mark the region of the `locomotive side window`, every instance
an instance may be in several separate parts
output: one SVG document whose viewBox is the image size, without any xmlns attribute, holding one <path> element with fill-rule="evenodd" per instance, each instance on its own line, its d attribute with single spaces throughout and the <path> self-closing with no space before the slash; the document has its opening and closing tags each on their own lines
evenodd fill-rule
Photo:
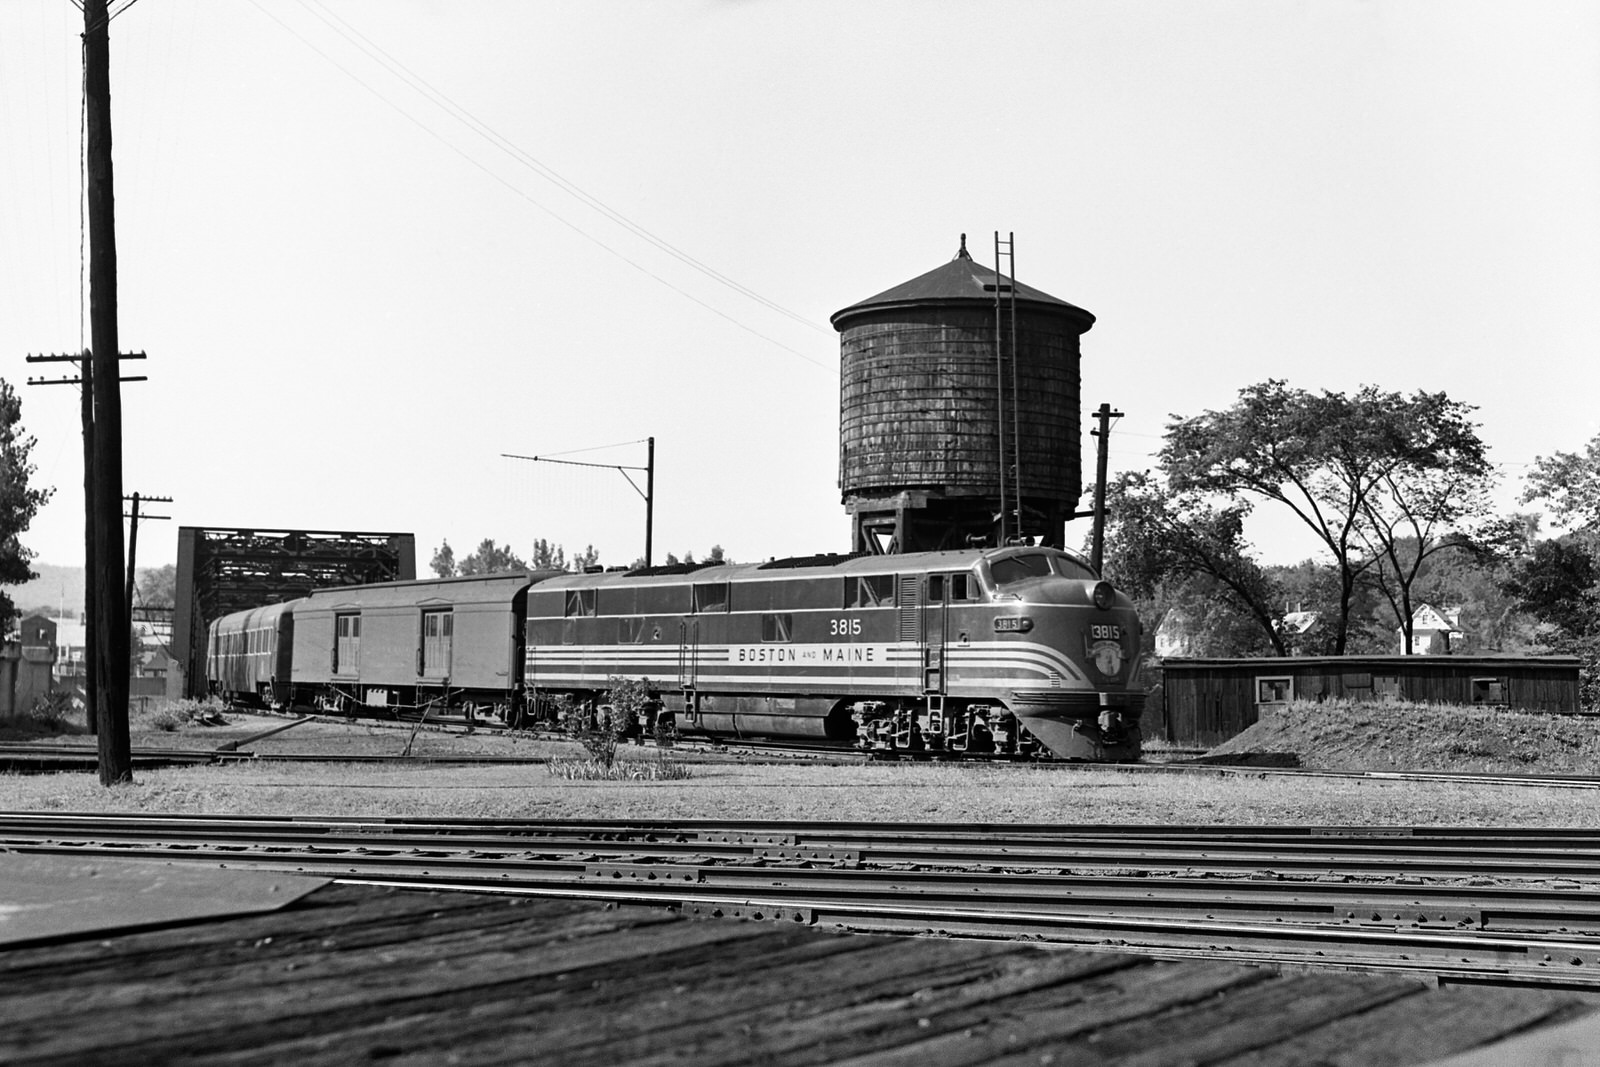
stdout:
<svg viewBox="0 0 1600 1067">
<path fill-rule="evenodd" d="M 891 606 L 895 605 L 895 575 L 865 575 L 846 578 L 846 607 L 853 608 Z"/>
<path fill-rule="evenodd" d="M 422 617 L 423 625 L 422 674 L 448 674 L 450 669 L 453 634 L 453 614 L 450 610 L 425 611 Z"/>
<path fill-rule="evenodd" d="M 968 601 L 974 599 L 974 584 L 969 573 L 964 572 L 948 575 L 948 595 L 951 602 Z"/>
<path fill-rule="evenodd" d="M 338 673 L 355 673 L 359 671 L 361 628 L 361 618 L 357 613 L 335 615 L 336 641 L 334 655 L 333 672 Z"/>
<path fill-rule="evenodd" d="M 698 613 L 709 612 L 726 612 L 728 608 L 728 582 L 723 582 L 696 584 L 693 588 L 693 611 Z"/>
<path fill-rule="evenodd" d="M 768 613 L 762 615 L 762 640 L 766 642 L 788 642 L 792 640 L 792 613 Z"/>
<path fill-rule="evenodd" d="M 566 597 L 565 614 L 570 617 L 575 616 L 596 616 L 596 589 L 572 589 L 567 591 Z"/>
<path fill-rule="evenodd" d="M 645 629 L 645 619 L 638 617 L 623 617 L 618 620 L 619 626 L 618 642 L 622 644 L 637 644 L 643 641 Z"/>
</svg>

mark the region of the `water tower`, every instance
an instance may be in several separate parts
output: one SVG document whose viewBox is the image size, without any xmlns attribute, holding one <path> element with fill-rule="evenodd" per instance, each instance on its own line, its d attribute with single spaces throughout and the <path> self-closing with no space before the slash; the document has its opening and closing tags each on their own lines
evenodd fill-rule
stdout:
<svg viewBox="0 0 1600 1067">
<path fill-rule="evenodd" d="M 996 270 L 972 260 L 963 234 L 959 251 L 950 262 L 833 314 L 831 321 L 841 335 L 840 490 L 852 523 L 852 550 L 885 553 L 995 545 L 1025 539 L 1060 546 L 1080 496 L 1080 338 L 1096 321 L 1090 312 L 1014 280 L 1012 241 L 996 238 Z"/>
</svg>

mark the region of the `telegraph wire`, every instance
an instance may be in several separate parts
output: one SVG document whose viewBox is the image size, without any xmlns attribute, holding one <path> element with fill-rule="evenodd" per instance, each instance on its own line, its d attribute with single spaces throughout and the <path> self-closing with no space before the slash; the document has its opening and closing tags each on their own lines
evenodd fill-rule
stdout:
<svg viewBox="0 0 1600 1067">
<path fill-rule="evenodd" d="M 255 0 L 249 0 L 252 6 L 306 46 L 408 121 L 520 198 L 581 237 L 648 277 L 734 326 L 823 370 L 832 370 L 829 366 L 794 348 L 750 326 L 689 292 L 653 271 L 538 201 L 531 195 L 474 158 L 393 101 Z"/>
<path fill-rule="evenodd" d="M 569 180 L 485 123 L 392 55 L 318 0 L 300 0 L 301 6 L 377 61 L 492 145 L 582 202 L 674 258 L 740 294 L 801 324 L 823 333 L 827 332 L 811 318 L 790 310 L 690 255 L 622 214 Z"/>
</svg>

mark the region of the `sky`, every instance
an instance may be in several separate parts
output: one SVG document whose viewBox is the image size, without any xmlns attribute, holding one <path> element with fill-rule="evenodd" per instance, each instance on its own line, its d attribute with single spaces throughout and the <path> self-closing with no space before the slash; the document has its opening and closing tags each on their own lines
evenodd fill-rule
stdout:
<svg viewBox="0 0 1600 1067">
<path fill-rule="evenodd" d="M 992 265 L 995 233 L 1014 237 L 1017 279 L 1096 314 L 1083 343 L 1082 406 L 1121 409 L 1109 446 L 1112 470 L 1148 469 L 1169 420 L 1229 406 L 1243 386 L 1278 377 L 1301 389 L 1443 390 L 1474 407 L 1511 509 L 1534 457 L 1582 449 L 1600 426 L 1600 5 L 1589 3 L 1110 0 L 1004 2 L 292 0 L 112 0 L 111 70 L 121 347 L 149 354 L 123 387 L 124 491 L 173 498 L 138 532 L 140 564 L 174 561 L 178 525 L 414 532 L 420 571 L 446 539 L 460 556 L 488 537 L 526 556 L 538 537 L 624 564 L 643 554 L 642 472 L 648 437 L 656 440 L 655 558 L 720 546 L 737 561 L 849 548 L 838 488 L 839 347 L 831 313 L 941 265 L 966 235 L 977 260 Z M 69 0 L 0 1 L 0 376 L 19 387 L 39 484 L 56 490 L 23 539 L 42 563 L 82 561 L 81 437 L 75 387 L 22 383 L 65 372 L 24 358 L 87 346 L 80 202 L 80 13 Z M 1310 536 L 1265 517 L 1250 532 L 1269 563 L 1313 555 Z"/>
</svg>

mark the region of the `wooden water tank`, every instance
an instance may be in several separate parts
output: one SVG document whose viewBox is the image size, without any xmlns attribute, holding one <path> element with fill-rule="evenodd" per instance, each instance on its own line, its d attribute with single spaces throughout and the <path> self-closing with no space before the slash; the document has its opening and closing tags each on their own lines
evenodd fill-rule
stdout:
<svg viewBox="0 0 1600 1067">
<path fill-rule="evenodd" d="M 1021 534 L 1057 545 L 1081 495 L 1079 338 L 1095 321 L 1091 313 L 1025 285 L 1015 284 L 1015 407 L 1012 389 L 1012 312 L 1004 290 L 997 324 L 996 287 L 1014 284 L 969 258 L 964 244 L 956 257 L 938 268 L 836 313 L 830 320 L 841 335 L 840 488 L 847 511 L 852 515 L 855 550 L 921 551 L 996 539 L 1004 462 L 1008 510 L 1016 513 L 1020 485 Z M 1000 379 L 1003 374 L 1005 441 L 1002 461 Z M 1005 358 L 997 373 L 997 335 Z M 1018 533 L 1014 518 L 1007 533 Z"/>
</svg>

